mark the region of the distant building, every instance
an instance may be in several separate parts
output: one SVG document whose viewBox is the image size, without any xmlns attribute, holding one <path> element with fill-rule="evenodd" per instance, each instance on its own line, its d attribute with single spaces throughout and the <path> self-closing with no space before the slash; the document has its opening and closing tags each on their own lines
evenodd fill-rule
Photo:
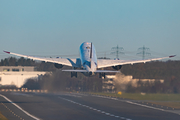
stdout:
<svg viewBox="0 0 180 120">
<path fill-rule="evenodd" d="M 124 90 L 126 89 L 126 85 L 129 83 L 132 83 L 130 84 L 134 87 L 138 87 L 137 84 L 140 80 L 143 84 L 144 83 L 148 82 L 152 84 L 157 81 L 161 82 L 159 83 L 164 83 L 164 80 L 162 79 L 133 79 L 133 76 L 127 76 L 123 74 L 119 74 L 115 75 L 106 75 L 105 78 L 107 79 L 103 79 L 103 80 L 102 84 L 103 82 L 102 91 L 105 92 L 115 92 L 117 90 L 122 89 L 120 90 Z"/>
<path fill-rule="evenodd" d="M 18 87 L 19 88 L 25 83 L 27 79 L 32 78 L 37 78 L 37 79 L 39 78 L 47 72 L 35 71 L 34 72 L 35 67 L 33 66 L 0 66 L 0 85 L 14 85 Z"/>
</svg>

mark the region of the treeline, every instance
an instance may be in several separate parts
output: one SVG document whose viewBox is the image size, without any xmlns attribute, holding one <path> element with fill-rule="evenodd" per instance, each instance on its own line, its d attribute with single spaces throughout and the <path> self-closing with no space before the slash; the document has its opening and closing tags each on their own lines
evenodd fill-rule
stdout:
<svg viewBox="0 0 180 120">
<path fill-rule="evenodd" d="M 125 74 L 126 75 L 131 75 L 135 78 L 140 79 L 165 79 L 173 77 L 180 79 L 180 61 L 164 61 L 166 62 L 160 61 L 154 61 L 152 62 L 142 63 L 131 65 L 124 65 L 121 70 L 121 72 Z"/>
<path fill-rule="evenodd" d="M 137 87 L 133 87 L 130 83 L 127 87 L 127 91 L 125 92 L 137 92 L 156 93 L 180 93 L 180 61 L 168 61 L 164 62 L 160 61 L 155 61 L 153 62 L 136 64 L 132 65 L 124 65 L 121 71 L 126 75 L 131 75 L 134 77 L 132 78 L 141 79 L 156 79 L 157 81 L 153 83 L 149 82 L 143 82 L 139 81 L 137 84 Z M 162 79 L 164 80 L 164 83 L 162 83 L 157 80 Z"/>
<path fill-rule="evenodd" d="M 45 74 L 40 80 L 30 79 L 25 83 L 22 87 L 30 89 L 44 89 L 52 92 L 63 91 L 72 91 L 95 92 L 102 92 L 102 79 L 98 78 L 98 76 L 87 77 L 83 75 L 80 73 L 78 73 L 78 78 L 72 78 L 70 77 L 70 73 L 66 72 L 62 72 L 61 70 L 57 70 L 57 71 L 52 72 L 52 74 Z"/>
<path fill-rule="evenodd" d="M 56 71 L 56 68 L 55 68 L 53 63 L 45 62 L 33 61 L 35 60 L 30 59 L 26 59 L 22 57 L 18 59 L 19 58 L 12 57 L 8 57 L 10 58 L 1 59 L 0 64 L 0 66 L 35 66 L 37 71 Z"/>
<path fill-rule="evenodd" d="M 26 59 L 22 57 L 18 59 L 13 57 L 9 57 L 11 58 L 6 58 L 3 60 L 1 60 L 0 65 L 3 66 L 35 66 L 38 72 L 39 71 L 50 71 L 53 73 L 49 74 L 45 74 L 40 80 L 34 79 L 28 79 L 27 81 L 22 87 L 30 89 L 46 89 L 50 91 L 82 91 L 97 92 L 101 92 L 102 90 L 102 79 L 100 79 L 99 80 L 98 75 L 90 77 L 87 77 L 80 73 L 78 73 L 78 78 L 71 78 L 70 72 L 62 72 L 62 71 L 55 68 L 53 63 L 35 61 L 30 59 Z M 65 66 L 62 68 L 67 69 L 73 69 L 70 67 Z"/>
<path fill-rule="evenodd" d="M 43 76 L 41 80 L 35 80 L 31 79 L 22 87 L 26 87 L 30 89 L 47 89 L 51 91 L 60 91 L 58 90 L 67 91 L 71 91 L 75 90 L 82 91 L 101 92 L 102 90 L 102 79 L 98 79 L 98 75 L 90 77 L 85 76 L 80 73 L 78 73 L 78 78 L 71 78 L 69 72 L 62 72 L 62 71 L 55 68 L 53 63 L 38 62 L 33 60 L 22 58 L 16 59 L 18 58 L 11 57 L 10 58 L 6 58 L 0 62 L 1 67 L 2 66 L 35 66 L 38 71 L 52 71 L 52 74 L 47 74 Z M 126 75 L 131 75 L 134 77 L 132 78 L 141 79 L 163 79 L 165 83 L 158 82 L 158 81 L 154 83 L 146 82 L 145 83 L 140 81 L 137 83 L 137 87 L 133 87 L 130 83 L 127 86 L 126 92 L 137 92 L 158 93 L 180 93 L 180 61 L 153 61 L 155 62 L 142 63 L 131 65 L 124 65 L 121 70 L 122 73 Z M 106 69 L 112 70 L 112 68 L 108 68 Z M 63 67 L 66 68 L 66 66 Z"/>
</svg>

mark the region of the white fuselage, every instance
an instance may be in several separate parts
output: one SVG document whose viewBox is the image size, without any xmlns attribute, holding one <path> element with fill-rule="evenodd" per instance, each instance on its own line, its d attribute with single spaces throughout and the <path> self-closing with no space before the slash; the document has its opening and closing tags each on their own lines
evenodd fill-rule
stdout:
<svg viewBox="0 0 180 120">
<path fill-rule="evenodd" d="M 94 73 L 97 69 L 97 58 L 95 48 L 93 44 L 88 42 L 83 42 L 85 43 L 82 43 L 80 47 L 80 51 L 81 63 L 83 67 L 83 69 L 87 70 L 87 72 L 91 72 Z M 92 49 L 91 47 L 92 45 Z"/>
</svg>

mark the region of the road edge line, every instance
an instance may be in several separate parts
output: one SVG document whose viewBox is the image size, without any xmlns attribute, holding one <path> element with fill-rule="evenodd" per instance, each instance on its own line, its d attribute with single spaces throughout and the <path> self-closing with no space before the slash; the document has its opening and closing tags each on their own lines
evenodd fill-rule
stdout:
<svg viewBox="0 0 180 120">
<path fill-rule="evenodd" d="M 2 97 L 15 106 L 27 115 L 36 120 L 40 120 L 40 119 L 32 115 L 26 111 L 24 110 L 19 106 L 13 102 L 8 98 L 5 96 L 1 94 L 0 95 Z"/>
</svg>

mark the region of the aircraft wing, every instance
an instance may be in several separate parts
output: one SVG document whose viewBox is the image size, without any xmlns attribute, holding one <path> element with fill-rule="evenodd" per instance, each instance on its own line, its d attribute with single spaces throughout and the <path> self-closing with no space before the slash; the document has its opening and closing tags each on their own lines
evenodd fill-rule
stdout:
<svg viewBox="0 0 180 120">
<path fill-rule="evenodd" d="M 62 58 L 53 58 L 39 57 L 25 55 L 14 53 L 6 51 L 3 51 L 6 53 L 18 56 L 27 58 L 35 60 L 43 61 L 47 62 L 56 63 L 68 66 L 75 66 L 76 64 L 76 59 Z"/>
<path fill-rule="evenodd" d="M 143 62 L 146 63 L 147 62 L 159 60 L 169 58 L 174 57 L 177 55 L 172 55 L 172 56 L 157 58 L 142 60 L 113 60 L 99 59 L 97 60 L 98 64 L 98 68 L 110 67 L 112 66 L 123 65 L 128 64 L 143 63 Z"/>
</svg>

